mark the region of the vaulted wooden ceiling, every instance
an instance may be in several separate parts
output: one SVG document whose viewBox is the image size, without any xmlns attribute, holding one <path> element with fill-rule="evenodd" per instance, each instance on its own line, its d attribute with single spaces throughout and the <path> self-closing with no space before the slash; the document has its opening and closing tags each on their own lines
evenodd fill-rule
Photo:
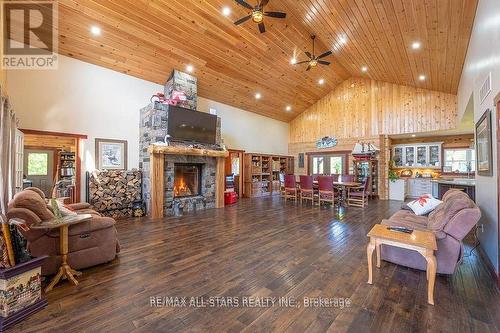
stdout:
<svg viewBox="0 0 500 333">
<path fill-rule="evenodd" d="M 288 121 L 314 103 L 340 83 L 351 76 L 365 76 L 373 79 L 452 93 L 457 91 L 478 0 L 271 0 L 266 10 L 286 11 L 288 15 L 285 20 L 266 19 L 267 32 L 261 35 L 252 21 L 236 27 L 233 21 L 247 14 L 247 10 L 230 0 L 62 0 L 59 3 L 59 53 L 151 81 L 162 84 L 173 68 L 184 70 L 187 64 L 192 64 L 199 80 L 198 95 L 280 120 Z M 305 66 L 292 66 L 289 61 L 294 55 L 300 60 L 307 60 L 303 52 L 311 49 L 311 33 L 318 35 L 317 53 L 333 48 L 332 65 L 305 72 Z M 103 29 L 100 36 L 91 35 L 90 28 L 93 24 Z M 221 9 L 228 5 L 232 11 L 228 17 L 221 15 Z M 420 50 L 412 50 L 411 44 L 418 40 L 422 46 Z M 263 98 L 257 101 L 253 96 L 259 91 Z M 284 111 L 287 105 L 292 105 L 292 112 Z M 326 83 L 322 86 L 317 83 L 323 77 Z M 426 75 L 425 82 L 418 79 L 420 75 Z M 367 66 L 368 72 L 361 72 L 362 66 Z M 252 6 L 257 1 L 247 0 Z"/>
</svg>

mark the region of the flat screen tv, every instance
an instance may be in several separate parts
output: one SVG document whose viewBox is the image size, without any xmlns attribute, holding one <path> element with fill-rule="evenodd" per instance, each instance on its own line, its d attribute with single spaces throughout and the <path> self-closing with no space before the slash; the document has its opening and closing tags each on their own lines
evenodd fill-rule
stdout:
<svg viewBox="0 0 500 333">
<path fill-rule="evenodd" d="M 170 106 L 168 110 L 168 133 L 173 140 L 186 141 L 209 144 L 216 144 L 216 136 L 217 116 L 202 112 L 196 111 L 174 106 Z"/>
</svg>

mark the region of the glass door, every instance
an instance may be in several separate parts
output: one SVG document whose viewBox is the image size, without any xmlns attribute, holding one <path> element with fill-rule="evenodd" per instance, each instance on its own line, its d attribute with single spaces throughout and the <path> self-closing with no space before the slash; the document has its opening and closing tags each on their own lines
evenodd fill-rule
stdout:
<svg viewBox="0 0 500 333">
<path fill-rule="evenodd" d="M 405 157 L 406 155 L 405 162 L 405 166 L 407 166 L 409 167 L 414 165 L 415 163 L 415 147 L 411 146 L 407 147 L 405 147 Z"/>
<path fill-rule="evenodd" d="M 427 166 L 427 146 L 417 146 L 417 150 L 416 165 L 419 166 Z"/>
</svg>

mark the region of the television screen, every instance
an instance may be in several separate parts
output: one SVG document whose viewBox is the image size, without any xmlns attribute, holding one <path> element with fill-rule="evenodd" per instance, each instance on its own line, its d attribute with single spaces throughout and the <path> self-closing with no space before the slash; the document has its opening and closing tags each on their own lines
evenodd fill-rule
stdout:
<svg viewBox="0 0 500 333">
<path fill-rule="evenodd" d="M 190 141 L 199 143 L 214 144 L 216 143 L 216 136 L 217 116 L 202 112 L 196 111 L 174 106 L 169 106 L 168 115 L 168 133 L 173 140 Z"/>
</svg>

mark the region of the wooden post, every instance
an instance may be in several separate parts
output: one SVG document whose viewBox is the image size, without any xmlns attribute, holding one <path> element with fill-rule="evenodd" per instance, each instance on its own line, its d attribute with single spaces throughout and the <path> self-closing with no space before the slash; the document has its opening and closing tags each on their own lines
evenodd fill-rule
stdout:
<svg viewBox="0 0 500 333">
<path fill-rule="evenodd" d="M 223 208 L 224 206 L 224 202 L 225 180 L 225 158 L 223 157 L 217 157 L 216 176 L 216 198 L 215 207 L 218 208 Z"/>
<path fill-rule="evenodd" d="M 150 170 L 151 192 L 151 217 L 154 219 L 163 217 L 164 191 L 164 160 L 165 158 L 163 154 L 151 152 L 150 155 Z"/>
<path fill-rule="evenodd" d="M 5 220 L 4 217 L 2 213 L 2 220 L 4 220 L 1 224 L 2 224 L 2 230 L 4 237 L 5 242 L 8 255 L 11 266 L 15 266 L 16 265 L 15 261 L 14 252 L 12 245 L 11 235 L 10 230 L 8 223 L 8 220 L 5 216 Z"/>
</svg>

